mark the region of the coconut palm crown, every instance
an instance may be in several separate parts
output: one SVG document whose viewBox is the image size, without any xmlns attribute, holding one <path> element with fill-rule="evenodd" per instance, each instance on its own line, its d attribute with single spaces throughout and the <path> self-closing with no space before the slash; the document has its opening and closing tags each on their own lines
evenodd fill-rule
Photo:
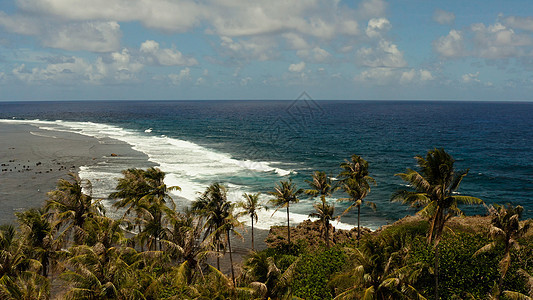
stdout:
<svg viewBox="0 0 533 300">
<path fill-rule="evenodd" d="M 358 230 L 357 239 L 360 240 L 360 211 L 363 204 L 369 205 L 372 209 L 376 210 L 376 206 L 373 202 L 367 201 L 365 203 L 364 198 L 367 196 L 371 189 L 371 184 L 375 184 L 375 180 L 369 176 L 368 166 L 368 162 L 361 157 L 355 154 L 353 154 L 350 161 L 345 160 L 345 162 L 340 164 L 342 170 L 338 176 L 341 181 L 340 183 L 343 190 L 350 197 L 338 199 L 341 201 L 350 201 L 351 205 L 343 212 L 343 215 L 355 207 L 357 207 L 357 226 Z"/>
<path fill-rule="evenodd" d="M 454 158 L 442 149 L 429 150 L 425 158 L 421 156 L 415 156 L 420 172 L 408 168 L 406 173 L 394 174 L 409 184 L 415 190 L 400 190 L 394 193 L 391 200 L 395 202 L 400 202 L 416 208 L 422 207 L 418 214 L 429 217 L 430 227 L 428 234 L 428 242 L 434 242 L 436 245 L 440 240 L 445 223 L 448 219 L 456 215 L 463 215 L 458 205 L 461 204 L 483 204 L 482 200 L 478 198 L 464 195 L 459 195 L 457 191 L 462 180 L 468 173 L 468 170 L 464 171 L 454 171 Z"/>
<path fill-rule="evenodd" d="M 329 248 L 329 221 L 333 218 L 335 206 L 326 202 L 326 197 L 331 196 L 332 193 L 339 188 L 333 186 L 331 178 L 328 177 L 325 172 L 315 171 L 312 176 L 312 181 L 306 180 L 306 182 L 310 185 L 311 189 L 306 190 L 305 193 L 313 197 L 320 195 L 321 202 L 316 203 L 312 206 L 315 208 L 315 212 L 312 213 L 308 216 L 320 218 L 319 219 L 323 227 L 325 232 L 324 237 L 326 243 L 326 247 Z"/>
<path fill-rule="evenodd" d="M 287 208 L 287 229 L 288 243 L 290 246 L 290 224 L 289 211 L 290 203 L 298 203 L 299 201 L 298 196 L 305 191 L 302 189 L 298 189 L 294 183 L 290 180 L 288 181 L 280 181 L 280 183 L 276 185 L 274 191 L 269 193 L 275 197 L 269 201 L 276 207 L 276 208 L 273 214 L 280 208 Z"/>
<path fill-rule="evenodd" d="M 259 202 L 260 193 L 252 194 L 244 193 L 243 195 L 244 201 L 237 203 L 237 207 L 244 210 L 238 215 L 241 216 L 248 215 L 251 219 L 251 242 L 252 250 L 254 250 L 254 221 L 257 222 L 258 218 L 257 212 L 262 209 L 268 210 L 268 208 Z"/>
</svg>

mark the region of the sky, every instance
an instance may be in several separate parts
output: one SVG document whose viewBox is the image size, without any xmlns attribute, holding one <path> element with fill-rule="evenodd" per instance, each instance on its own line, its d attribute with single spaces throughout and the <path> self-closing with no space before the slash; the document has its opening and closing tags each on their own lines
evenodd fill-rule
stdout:
<svg viewBox="0 0 533 300">
<path fill-rule="evenodd" d="M 529 0 L 388 0 L 360 0 L 356 1 L 318 0 L 0 0 L 0 101 L 35 100 L 98 100 L 295 99 L 304 91 L 314 99 L 393 100 L 472 100 L 533 101 L 533 1 Z"/>
</svg>

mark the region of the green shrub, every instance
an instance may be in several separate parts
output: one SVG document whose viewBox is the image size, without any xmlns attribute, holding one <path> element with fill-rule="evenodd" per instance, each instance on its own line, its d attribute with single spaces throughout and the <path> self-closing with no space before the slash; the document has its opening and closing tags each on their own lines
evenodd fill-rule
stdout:
<svg viewBox="0 0 533 300">
<path fill-rule="evenodd" d="M 297 265 L 297 275 L 293 284 L 293 292 L 295 296 L 308 300 L 315 299 L 332 299 L 333 292 L 329 286 L 328 288 L 328 281 L 333 273 L 340 271 L 346 260 L 346 255 L 339 247 L 335 247 L 328 250 L 320 251 L 313 253 L 303 254 L 300 261 Z"/>
<path fill-rule="evenodd" d="M 473 257 L 474 253 L 491 241 L 486 237 L 480 234 L 464 233 L 457 233 L 455 234 L 446 234 L 441 241 L 439 247 L 440 251 L 439 268 L 439 293 L 442 299 L 449 299 L 455 296 L 463 297 L 472 296 L 477 299 L 482 299 L 486 298 L 494 284 L 495 280 L 499 279 L 498 265 L 501 255 L 499 250 L 483 253 Z M 411 255 L 412 262 L 422 262 L 431 267 L 434 267 L 434 250 L 433 245 L 428 245 L 425 237 L 419 237 L 413 241 Z M 434 276 L 427 271 L 420 277 L 416 287 L 422 294 L 431 299 L 434 293 Z"/>
</svg>

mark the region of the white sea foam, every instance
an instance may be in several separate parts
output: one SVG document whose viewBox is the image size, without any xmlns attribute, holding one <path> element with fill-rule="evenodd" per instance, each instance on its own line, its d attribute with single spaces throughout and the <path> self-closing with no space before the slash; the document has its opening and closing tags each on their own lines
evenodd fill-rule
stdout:
<svg viewBox="0 0 533 300">
<path fill-rule="evenodd" d="M 149 160 L 159 166 L 166 174 L 165 183 L 169 186 L 181 186 L 181 191 L 172 192 L 173 196 L 178 207 L 188 206 L 190 202 L 196 199 L 205 189 L 207 185 L 213 182 L 224 182 L 228 178 L 234 176 L 261 176 L 267 172 L 281 178 L 297 172 L 279 168 L 273 166 L 274 162 L 243 160 L 234 159 L 229 153 L 218 152 L 188 141 L 164 136 L 154 136 L 144 132 L 129 130 L 111 125 L 87 122 L 25 120 L 0 120 L 0 122 L 27 124 L 36 126 L 43 130 L 68 132 L 80 134 L 101 139 L 110 138 L 125 142 L 134 149 L 147 155 Z M 93 183 L 93 191 L 96 197 L 106 198 L 116 185 L 116 179 L 121 177 L 120 170 L 137 166 L 121 165 L 114 160 L 114 165 L 103 162 L 98 165 L 80 168 L 80 177 L 89 180 Z M 286 217 L 284 210 L 273 213 L 273 209 L 269 211 L 260 211 L 257 228 L 268 229 L 274 225 L 286 225 Z M 256 193 L 250 186 L 229 183 L 228 199 L 233 202 L 241 201 L 243 193 Z M 308 215 L 295 212 L 290 212 L 290 225 L 295 225 L 305 220 L 309 219 Z M 353 225 L 337 222 L 331 222 L 334 227 L 341 229 L 352 229 Z M 268 195 L 262 194 L 261 198 L 265 203 L 270 199 Z M 112 201 L 106 200 L 105 206 L 110 207 Z M 109 216 L 115 214 L 113 209 L 108 209 Z M 242 221 L 249 222 L 246 217 L 242 217 Z"/>
</svg>

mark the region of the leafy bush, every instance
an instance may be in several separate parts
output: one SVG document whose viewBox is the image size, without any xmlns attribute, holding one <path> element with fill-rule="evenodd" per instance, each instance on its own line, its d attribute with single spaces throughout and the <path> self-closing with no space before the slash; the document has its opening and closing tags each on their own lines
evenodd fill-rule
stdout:
<svg viewBox="0 0 533 300">
<path fill-rule="evenodd" d="M 464 233 L 457 233 L 455 234 L 446 234 L 441 241 L 439 247 L 440 251 L 439 266 L 439 293 L 442 299 L 449 299 L 454 296 L 464 297 L 473 297 L 477 299 L 486 298 L 495 282 L 499 278 L 498 265 L 501 255 L 498 254 L 502 252 L 497 250 L 489 252 L 483 253 L 473 257 L 474 253 L 491 241 L 486 237 L 480 234 Z M 413 241 L 411 255 L 412 262 L 421 262 L 431 267 L 434 267 L 434 250 L 433 245 L 428 245 L 425 237 L 419 237 Z M 434 275 L 430 274 L 427 270 L 425 276 L 421 276 L 416 286 L 419 291 L 430 299 L 434 293 Z"/>
<path fill-rule="evenodd" d="M 333 292 L 329 286 L 328 288 L 328 281 L 332 274 L 341 270 L 346 261 L 346 255 L 339 247 L 335 247 L 328 250 L 305 254 L 301 256 L 301 259 L 297 266 L 297 274 L 293 284 L 293 291 L 295 296 L 308 300 L 313 299 L 332 299 Z"/>
</svg>

